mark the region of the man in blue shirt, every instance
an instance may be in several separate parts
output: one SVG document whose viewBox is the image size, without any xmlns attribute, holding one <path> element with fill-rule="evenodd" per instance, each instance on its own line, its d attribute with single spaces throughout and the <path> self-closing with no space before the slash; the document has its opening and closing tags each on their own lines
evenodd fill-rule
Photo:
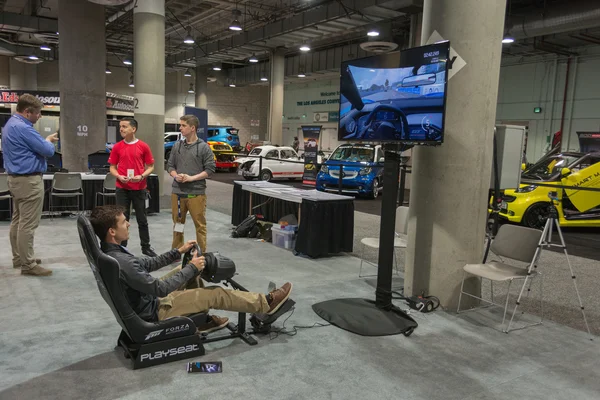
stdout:
<svg viewBox="0 0 600 400">
<path fill-rule="evenodd" d="M 21 268 L 21 275 L 46 276 L 51 275 L 52 271 L 41 266 L 34 256 L 33 244 L 34 240 L 34 233 L 38 226 L 41 218 L 44 196 L 44 185 L 41 177 L 47 167 L 46 158 L 54 155 L 55 149 L 53 143 L 58 140 L 57 133 L 50 135 L 45 139 L 33 128 L 33 124 L 37 122 L 41 117 L 42 102 L 30 94 L 24 94 L 19 97 L 15 113 L 6 124 L 3 130 L 2 145 L 4 157 L 4 167 L 8 176 L 8 186 L 13 198 L 14 205 L 10 230 L 10 241 L 12 249 L 14 268 Z"/>
</svg>

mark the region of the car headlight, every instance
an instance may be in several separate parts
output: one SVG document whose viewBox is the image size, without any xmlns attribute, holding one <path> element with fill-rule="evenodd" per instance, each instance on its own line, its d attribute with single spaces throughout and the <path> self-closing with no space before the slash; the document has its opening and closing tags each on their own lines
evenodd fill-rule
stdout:
<svg viewBox="0 0 600 400">
<path fill-rule="evenodd" d="M 529 186 L 521 187 L 515 190 L 516 193 L 527 193 L 531 192 L 537 188 L 537 186 L 533 185 L 527 185 Z"/>
<path fill-rule="evenodd" d="M 372 170 L 371 167 L 363 167 L 365 168 L 361 168 L 359 172 L 360 175 L 368 175 L 371 171 Z"/>
<path fill-rule="evenodd" d="M 321 172 L 326 173 L 330 172 L 328 170 L 328 166 L 324 165 L 322 165 L 321 168 Z"/>
</svg>

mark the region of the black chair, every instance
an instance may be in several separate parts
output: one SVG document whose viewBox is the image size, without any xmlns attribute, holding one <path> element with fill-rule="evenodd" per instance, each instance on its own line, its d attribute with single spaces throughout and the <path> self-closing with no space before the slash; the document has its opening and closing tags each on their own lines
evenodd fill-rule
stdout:
<svg viewBox="0 0 600 400">
<path fill-rule="evenodd" d="M 123 349 L 125 357 L 131 359 L 133 369 L 137 369 L 165 363 L 204 355 L 205 351 L 202 341 L 202 337 L 196 333 L 198 325 L 206 324 L 208 316 L 205 312 L 186 317 L 174 317 L 166 320 L 153 323 L 142 320 L 130 306 L 120 285 L 119 276 L 120 268 L 118 262 L 113 258 L 103 253 L 99 247 L 98 240 L 88 219 L 80 214 L 77 221 L 77 225 L 82 247 L 96 280 L 100 293 L 110 307 L 122 330 L 116 346 Z"/>
</svg>

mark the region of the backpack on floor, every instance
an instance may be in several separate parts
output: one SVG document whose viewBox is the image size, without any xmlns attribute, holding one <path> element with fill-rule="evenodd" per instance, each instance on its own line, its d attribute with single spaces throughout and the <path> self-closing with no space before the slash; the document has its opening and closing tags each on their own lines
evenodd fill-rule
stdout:
<svg viewBox="0 0 600 400">
<path fill-rule="evenodd" d="M 251 215 L 245 219 L 235 228 L 233 230 L 231 235 L 233 238 L 248 237 L 249 234 L 255 227 L 257 223 L 257 215 Z"/>
</svg>

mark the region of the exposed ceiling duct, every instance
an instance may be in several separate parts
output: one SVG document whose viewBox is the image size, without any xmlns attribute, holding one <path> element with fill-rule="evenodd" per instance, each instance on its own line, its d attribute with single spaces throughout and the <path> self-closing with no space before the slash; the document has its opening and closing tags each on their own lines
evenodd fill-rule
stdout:
<svg viewBox="0 0 600 400">
<path fill-rule="evenodd" d="M 521 17 L 509 17 L 509 21 L 506 25 L 506 33 L 517 39 L 561 33 L 578 30 L 595 28 L 600 26 L 600 2 L 596 0 L 578 0 L 547 7 L 542 14 L 535 13 Z"/>
</svg>

